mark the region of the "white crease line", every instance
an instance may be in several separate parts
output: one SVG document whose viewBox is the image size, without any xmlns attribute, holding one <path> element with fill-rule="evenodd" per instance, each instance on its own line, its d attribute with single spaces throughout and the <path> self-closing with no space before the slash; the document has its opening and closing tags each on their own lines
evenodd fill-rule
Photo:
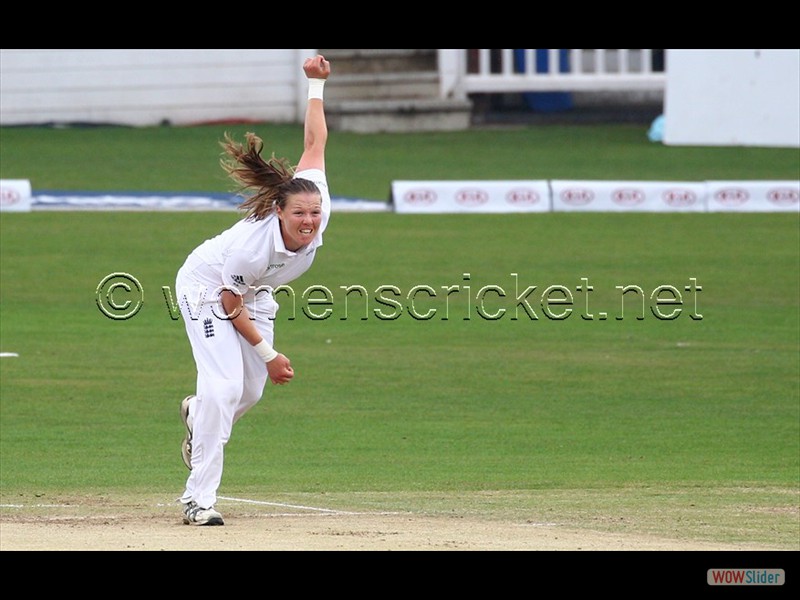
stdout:
<svg viewBox="0 0 800 600">
<path fill-rule="evenodd" d="M 405 513 L 391 512 L 377 512 L 373 513 L 353 512 L 347 512 L 329 511 L 331 512 L 319 513 L 283 512 L 267 513 L 248 516 L 255 516 L 259 518 L 282 518 L 301 517 L 306 518 L 316 516 L 323 518 L 340 515 L 355 516 L 390 516 L 403 514 Z"/>
<path fill-rule="evenodd" d="M 399 513 L 370 513 L 343 511 L 323 508 L 272 502 L 227 497 L 219 496 L 219 499 L 224 500 L 249 504 L 263 505 L 314 511 L 331 514 L 352 515 L 387 514 L 401 514 Z"/>
<path fill-rule="evenodd" d="M 250 504 L 268 506 L 273 506 L 285 508 L 312 511 L 328 514 L 341 515 L 393 515 L 404 514 L 399 512 L 361 512 L 343 511 L 323 508 L 255 500 L 218 496 L 220 500 Z M 0 504 L 0 508 L 80 508 L 81 505 L 69 504 L 34 504 L 30 505 L 20 504 Z M 284 513 L 269 516 L 303 516 L 303 513 Z M 158 504 L 158 506 L 172 506 L 173 504 Z"/>
<path fill-rule="evenodd" d="M 243 503 L 261 505 L 282 507 L 283 508 L 291 508 L 305 510 L 310 510 L 319 512 L 341 514 L 358 514 L 356 513 L 351 513 L 329 509 L 288 504 L 254 500 L 226 497 L 220 496 L 219 499 L 224 500 Z"/>
</svg>

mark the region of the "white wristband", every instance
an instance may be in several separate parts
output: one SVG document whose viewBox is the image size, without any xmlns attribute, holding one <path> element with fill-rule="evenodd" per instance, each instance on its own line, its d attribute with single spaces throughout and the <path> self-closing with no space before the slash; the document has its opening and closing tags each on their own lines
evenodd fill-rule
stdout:
<svg viewBox="0 0 800 600">
<path fill-rule="evenodd" d="M 326 80 L 324 79 L 313 78 L 309 78 L 308 83 L 308 99 L 316 98 L 317 99 L 323 100 L 323 91 Z"/>
<path fill-rule="evenodd" d="M 262 339 L 262 341 L 255 345 L 254 348 L 258 353 L 265 363 L 271 361 L 276 358 L 278 354 L 266 340 Z"/>
</svg>

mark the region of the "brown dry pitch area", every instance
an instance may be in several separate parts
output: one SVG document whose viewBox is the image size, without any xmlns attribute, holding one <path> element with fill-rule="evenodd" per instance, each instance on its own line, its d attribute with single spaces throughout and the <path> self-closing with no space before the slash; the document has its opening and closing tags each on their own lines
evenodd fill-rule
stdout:
<svg viewBox="0 0 800 600">
<path fill-rule="evenodd" d="M 269 509 L 242 504 L 221 502 L 218 507 L 227 522 L 221 527 L 184 526 L 178 505 L 159 504 L 136 507 L 82 503 L 59 506 L 42 505 L 34 509 L 4 505 L 0 515 L 0 551 L 69 551 L 92 550 L 128 551 L 176 551 L 199 550 L 226 551 L 593 551 L 700 551 L 771 550 L 761 545 L 715 543 L 686 539 L 674 539 L 628 532 L 613 533 L 576 528 L 560 523 L 538 523 L 523 519 L 499 519 L 466 513 L 445 515 L 371 511 L 339 511 L 317 512 Z"/>
</svg>

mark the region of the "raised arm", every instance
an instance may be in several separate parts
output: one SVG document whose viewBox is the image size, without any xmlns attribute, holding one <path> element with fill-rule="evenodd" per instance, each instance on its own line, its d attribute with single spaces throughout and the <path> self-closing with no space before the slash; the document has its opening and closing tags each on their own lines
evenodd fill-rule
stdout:
<svg viewBox="0 0 800 600">
<path fill-rule="evenodd" d="M 328 134 L 324 110 L 322 95 L 324 83 L 330 74 L 330 63 L 321 54 L 304 61 L 303 69 L 309 81 L 309 94 L 304 123 L 304 150 L 296 170 L 315 169 L 325 170 L 325 150 Z"/>
</svg>

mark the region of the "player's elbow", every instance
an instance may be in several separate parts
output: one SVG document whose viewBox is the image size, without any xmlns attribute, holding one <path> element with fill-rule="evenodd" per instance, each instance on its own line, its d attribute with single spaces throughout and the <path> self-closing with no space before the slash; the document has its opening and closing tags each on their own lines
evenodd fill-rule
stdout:
<svg viewBox="0 0 800 600">
<path fill-rule="evenodd" d="M 243 307 L 243 298 L 232 291 L 228 289 L 224 289 L 221 291 L 220 300 L 222 306 L 226 313 L 231 319 L 235 319 L 241 311 Z"/>
</svg>

